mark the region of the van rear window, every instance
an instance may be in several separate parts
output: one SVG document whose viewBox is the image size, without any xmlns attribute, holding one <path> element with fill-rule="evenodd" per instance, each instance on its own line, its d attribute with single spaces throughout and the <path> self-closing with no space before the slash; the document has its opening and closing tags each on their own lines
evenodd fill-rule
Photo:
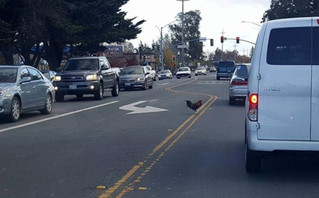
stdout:
<svg viewBox="0 0 319 198">
<path fill-rule="evenodd" d="M 301 27 L 299 28 L 287 28 L 273 29 L 270 34 L 267 55 L 267 63 L 274 65 L 311 65 L 311 27 Z"/>
</svg>

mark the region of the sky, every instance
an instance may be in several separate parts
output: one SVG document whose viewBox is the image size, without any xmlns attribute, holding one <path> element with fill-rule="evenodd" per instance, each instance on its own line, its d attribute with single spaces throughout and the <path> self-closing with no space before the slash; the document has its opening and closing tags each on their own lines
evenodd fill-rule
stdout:
<svg viewBox="0 0 319 198">
<path fill-rule="evenodd" d="M 220 37 L 224 31 L 224 36 L 230 38 L 234 38 L 238 37 L 255 43 L 260 28 L 257 24 L 262 25 L 261 22 L 264 12 L 270 8 L 271 0 L 186 0 L 184 2 L 184 12 L 187 12 L 191 10 L 200 10 L 202 19 L 200 26 L 201 37 L 207 37 L 203 50 L 205 52 L 213 52 L 217 47 L 221 49 Z M 141 41 L 151 46 L 153 40 L 157 41 L 160 37 L 160 28 L 175 20 L 178 13 L 182 12 L 182 0 L 129 0 L 121 9 L 127 13 L 127 18 L 137 17 L 135 21 L 136 22 L 143 19 L 147 21 L 140 26 L 143 32 L 137 35 L 137 39 L 130 40 L 136 48 Z M 249 55 L 250 50 L 253 46 L 252 44 L 241 42 L 237 45 L 235 41 L 228 40 L 224 42 L 224 50 L 232 51 L 236 48 L 241 55 Z M 169 28 L 165 27 L 163 30 L 163 35 L 169 32 Z M 212 48 L 208 39 L 214 39 L 214 45 Z M 247 21 L 245 23 L 241 21 Z"/>
</svg>

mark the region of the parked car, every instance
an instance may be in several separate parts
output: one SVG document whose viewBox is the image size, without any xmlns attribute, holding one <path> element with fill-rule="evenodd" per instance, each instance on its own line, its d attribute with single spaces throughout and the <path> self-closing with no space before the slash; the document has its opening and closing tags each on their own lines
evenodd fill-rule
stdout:
<svg viewBox="0 0 319 198">
<path fill-rule="evenodd" d="M 152 67 L 148 65 L 146 66 L 142 66 L 144 67 L 147 69 L 147 73 L 148 71 L 153 79 L 153 81 L 156 81 L 156 71 L 152 69 Z"/>
<path fill-rule="evenodd" d="M 119 95 L 119 76 L 117 72 L 112 69 L 106 57 L 101 56 L 99 57 L 81 57 L 73 58 L 69 59 L 61 72 L 58 72 L 54 78 L 53 84 L 55 88 L 56 92 L 56 101 L 61 102 L 64 100 L 64 95 L 75 95 L 79 98 L 82 98 L 84 94 L 93 94 L 96 100 L 102 100 L 103 98 L 104 91 L 109 90 L 114 97 Z"/>
<path fill-rule="evenodd" d="M 121 70 L 120 75 L 120 81 L 119 86 L 120 84 L 120 89 L 139 88 L 141 88 L 145 90 L 148 88 L 151 89 L 153 88 L 153 79 L 146 67 L 142 66 L 129 66 Z"/>
<path fill-rule="evenodd" d="M 214 66 L 209 66 L 209 72 L 216 72 L 216 67 Z"/>
<path fill-rule="evenodd" d="M 235 62 L 233 61 L 220 61 L 218 64 L 216 76 L 216 79 L 219 80 L 222 78 L 226 78 L 229 79 L 231 78 L 233 73 L 235 69 Z"/>
<path fill-rule="evenodd" d="M 57 72 L 50 70 L 41 70 L 41 73 L 48 79 L 52 82 L 53 82 L 53 80 L 54 76 L 58 73 Z"/>
<path fill-rule="evenodd" d="M 204 67 L 197 67 L 195 71 L 195 76 L 200 75 L 207 75 L 207 69 Z"/>
<path fill-rule="evenodd" d="M 19 120 L 21 114 L 30 111 L 39 111 L 43 114 L 50 114 L 52 110 L 55 95 L 54 88 L 52 84 L 40 71 L 33 67 L 25 65 L 20 66 L 2 65 L 0 68 L 0 116 L 6 116 L 10 121 L 14 122 Z"/>
<path fill-rule="evenodd" d="M 276 151 L 319 151 L 319 67 L 319 17 L 306 17 L 304 18 L 299 18 L 275 20 L 264 23 L 258 36 L 249 74 L 248 87 L 249 96 L 246 100 L 245 154 L 246 168 L 248 172 L 258 171 L 261 166 L 261 162 L 264 157 Z"/>
<path fill-rule="evenodd" d="M 238 99 L 246 99 L 248 86 L 248 69 L 246 65 L 238 65 L 235 70 L 230 81 L 229 88 L 229 103 L 230 105 L 234 104 L 235 100 Z"/>
<path fill-rule="evenodd" d="M 180 79 L 182 77 L 186 77 L 191 78 L 191 69 L 188 67 L 180 67 L 177 72 L 176 75 L 177 79 Z"/>
<path fill-rule="evenodd" d="M 166 79 L 172 79 L 173 77 L 173 76 L 170 70 L 163 70 L 158 74 L 158 78 L 159 80 Z"/>
</svg>

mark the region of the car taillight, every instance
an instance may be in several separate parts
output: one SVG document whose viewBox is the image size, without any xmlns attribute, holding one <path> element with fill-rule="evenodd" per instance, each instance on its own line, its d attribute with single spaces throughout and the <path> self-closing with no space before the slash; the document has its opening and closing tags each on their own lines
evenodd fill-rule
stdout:
<svg viewBox="0 0 319 198">
<path fill-rule="evenodd" d="M 251 94 L 249 97 L 249 106 L 248 117 L 250 121 L 258 121 L 258 105 L 259 101 L 258 94 Z"/>
<path fill-rule="evenodd" d="M 243 81 L 233 80 L 231 84 L 232 85 L 248 85 L 248 82 L 247 81 Z"/>
</svg>

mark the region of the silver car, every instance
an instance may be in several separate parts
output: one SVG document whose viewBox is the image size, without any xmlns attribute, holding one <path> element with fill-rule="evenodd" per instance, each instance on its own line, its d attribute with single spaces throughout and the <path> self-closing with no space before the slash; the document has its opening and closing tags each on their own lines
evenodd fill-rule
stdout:
<svg viewBox="0 0 319 198">
<path fill-rule="evenodd" d="M 0 116 L 6 116 L 10 121 L 14 122 L 19 120 L 21 113 L 29 111 L 39 111 L 43 114 L 47 114 L 51 113 L 52 109 L 53 102 L 55 95 L 54 88 L 52 84 L 40 71 L 33 67 L 24 65 L 22 66 L 18 66 L 2 65 L 0 68 Z"/>
<path fill-rule="evenodd" d="M 248 83 L 248 69 L 246 65 L 238 65 L 235 70 L 230 81 L 229 88 L 229 103 L 230 105 L 234 104 L 235 100 L 238 99 L 245 99 L 247 95 Z"/>
</svg>

